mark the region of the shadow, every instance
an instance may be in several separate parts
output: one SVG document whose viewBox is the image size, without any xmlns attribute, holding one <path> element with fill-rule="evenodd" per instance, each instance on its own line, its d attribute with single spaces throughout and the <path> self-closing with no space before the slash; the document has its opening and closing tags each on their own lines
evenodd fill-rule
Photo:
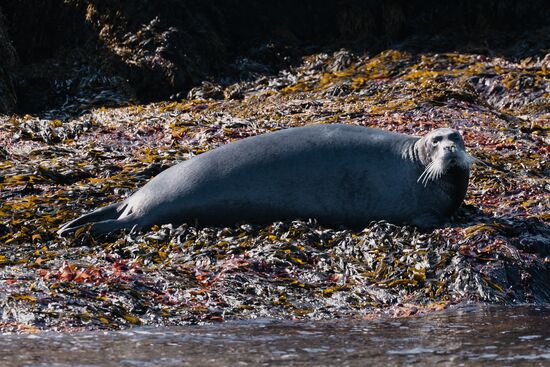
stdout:
<svg viewBox="0 0 550 367">
<path fill-rule="evenodd" d="M 511 0 L 444 2 L 430 0 L 414 3 L 403 0 L 381 1 L 295 1 L 259 2 L 251 0 L 227 0 L 210 3 L 191 1 L 156 1 L 152 0 L 111 2 L 99 0 L 66 2 L 61 0 L 35 2 L 27 1 L 1 3 L 1 7 L 7 19 L 8 29 L 20 59 L 20 65 L 13 78 L 19 102 L 17 114 L 30 113 L 50 118 L 60 118 L 79 114 L 95 106 L 119 106 L 137 102 L 149 102 L 184 98 L 189 90 L 207 80 L 223 86 L 253 78 L 276 74 L 281 70 L 300 64 L 303 56 L 318 52 L 331 52 L 345 48 L 357 53 L 375 54 L 389 48 L 418 53 L 459 52 L 501 56 L 507 58 L 544 57 L 550 46 L 550 11 L 543 0 L 518 3 Z"/>
<path fill-rule="evenodd" d="M 452 226 L 464 229 L 467 240 L 461 243 L 455 249 L 471 263 L 488 282 L 491 287 L 499 291 L 504 298 L 515 302 L 544 304 L 550 300 L 550 274 L 547 270 L 547 264 L 550 253 L 550 226 L 543 220 L 531 217 L 496 217 L 471 205 L 463 205 L 455 214 Z"/>
<path fill-rule="evenodd" d="M 512 245 L 519 250 L 523 251 L 530 254 L 536 254 L 542 258 L 550 256 L 550 226 L 542 220 L 531 217 L 496 217 L 472 205 L 465 205 L 463 204 L 453 216 L 453 220 L 451 226 L 465 229 L 470 228 L 472 236 L 477 232 L 482 233 L 484 232 L 502 236 L 510 239 Z"/>
</svg>

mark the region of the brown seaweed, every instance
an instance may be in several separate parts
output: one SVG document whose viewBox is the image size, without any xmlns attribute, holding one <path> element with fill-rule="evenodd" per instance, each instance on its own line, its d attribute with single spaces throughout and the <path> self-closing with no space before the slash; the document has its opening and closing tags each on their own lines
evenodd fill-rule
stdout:
<svg viewBox="0 0 550 367">
<path fill-rule="evenodd" d="M 240 318 L 271 317 L 287 318 L 370 317 L 381 314 L 410 315 L 422 310 L 435 310 L 456 302 L 537 303 L 550 302 L 550 182 L 549 159 L 550 81 L 548 60 L 527 58 L 518 60 L 459 53 L 414 54 L 396 50 L 360 55 L 344 50 L 333 53 L 318 53 L 305 57 L 300 65 L 283 70 L 279 74 L 224 86 L 203 83 L 184 100 L 114 108 L 97 107 L 79 116 L 62 119 L 40 119 L 33 116 L 0 116 L 0 278 L 1 330 L 120 328 L 135 325 L 169 325 Z M 448 226 L 428 232 L 378 221 L 361 230 L 324 227 L 312 220 L 279 222 L 264 226 L 240 223 L 228 228 L 158 225 L 143 233 L 120 233 L 104 238 L 92 238 L 84 229 L 68 240 L 55 236 L 59 225 L 90 209 L 123 199 L 167 166 L 234 140 L 292 126 L 334 122 L 349 123 L 420 135 L 436 127 L 449 126 L 462 130 L 469 152 L 480 160 L 474 167 L 466 202 Z"/>
</svg>

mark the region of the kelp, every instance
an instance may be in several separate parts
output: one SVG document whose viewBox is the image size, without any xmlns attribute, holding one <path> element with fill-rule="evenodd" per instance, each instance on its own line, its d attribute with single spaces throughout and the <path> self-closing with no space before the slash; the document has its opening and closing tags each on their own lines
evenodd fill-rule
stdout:
<svg viewBox="0 0 550 367">
<path fill-rule="evenodd" d="M 550 302 L 550 219 L 549 138 L 550 98 L 547 60 L 529 58 L 517 60 L 461 53 L 412 53 L 396 50 L 360 55 L 344 50 L 332 53 L 318 53 L 305 57 L 301 64 L 271 75 L 227 85 L 205 83 L 192 90 L 187 99 L 115 108 L 98 107 L 80 115 L 62 114 L 63 118 L 51 120 L 32 116 L 2 116 L 0 127 L 0 302 L 2 306 L 0 330 L 37 330 L 114 329 L 140 325 L 172 325 L 256 317 L 307 318 L 402 316 L 437 310 L 458 302 L 539 303 Z M 462 131 L 469 151 L 476 159 L 465 203 L 448 225 L 428 232 L 378 221 L 360 229 L 320 226 L 314 219 L 258 225 L 243 222 L 227 227 L 201 227 L 194 224 L 156 226 L 143 232 L 121 232 L 95 239 L 84 228 L 69 239 L 61 239 L 54 233 L 61 224 L 89 210 L 123 199 L 167 167 L 224 144 L 253 135 L 304 124 L 340 122 L 420 135 L 436 127 L 449 126 Z"/>
</svg>

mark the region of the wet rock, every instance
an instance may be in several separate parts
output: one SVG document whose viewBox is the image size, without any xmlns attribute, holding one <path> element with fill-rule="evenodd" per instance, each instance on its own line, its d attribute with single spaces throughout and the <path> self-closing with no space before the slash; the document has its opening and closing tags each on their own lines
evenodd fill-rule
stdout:
<svg viewBox="0 0 550 367">
<path fill-rule="evenodd" d="M 224 99 L 224 90 L 220 86 L 210 82 L 205 81 L 201 85 L 190 90 L 187 96 L 188 99 Z"/>
</svg>

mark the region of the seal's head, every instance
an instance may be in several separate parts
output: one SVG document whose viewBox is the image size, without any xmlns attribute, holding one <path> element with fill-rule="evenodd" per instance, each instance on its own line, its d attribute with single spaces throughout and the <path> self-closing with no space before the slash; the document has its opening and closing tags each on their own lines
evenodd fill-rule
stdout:
<svg viewBox="0 0 550 367">
<path fill-rule="evenodd" d="M 416 182 L 422 183 L 425 187 L 429 181 L 436 181 L 446 174 L 448 170 L 454 167 L 469 172 L 470 165 L 476 160 L 466 152 L 463 139 L 458 131 L 448 128 L 440 128 L 429 133 L 420 139 L 417 143 L 418 156 L 425 167 L 423 172 Z"/>
</svg>

